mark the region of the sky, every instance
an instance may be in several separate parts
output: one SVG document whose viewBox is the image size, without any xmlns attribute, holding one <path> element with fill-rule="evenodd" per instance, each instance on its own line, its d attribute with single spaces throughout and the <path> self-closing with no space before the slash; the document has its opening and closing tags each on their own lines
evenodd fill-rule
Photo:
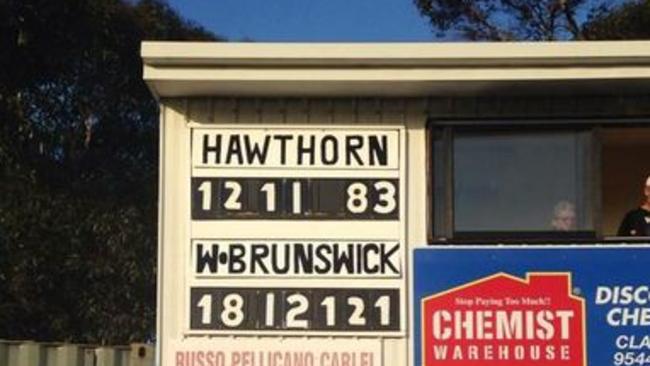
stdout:
<svg viewBox="0 0 650 366">
<path fill-rule="evenodd" d="M 420 16 L 412 0 L 166 0 L 184 17 L 231 41 L 288 42 L 416 42 L 432 41 L 434 37 L 425 18 Z"/>
</svg>

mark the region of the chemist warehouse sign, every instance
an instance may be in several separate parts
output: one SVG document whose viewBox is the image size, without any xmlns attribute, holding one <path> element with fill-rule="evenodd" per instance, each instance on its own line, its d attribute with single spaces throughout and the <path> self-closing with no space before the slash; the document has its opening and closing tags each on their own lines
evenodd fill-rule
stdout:
<svg viewBox="0 0 650 366">
<path fill-rule="evenodd" d="M 650 247 L 574 247 L 500 248 L 482 247 L 416 249 L 414 253 L 414 351 L 415 365 L 432 366 L 515 366 L 519 365 L 564 366 L 650 365 Z"/>
</svg>

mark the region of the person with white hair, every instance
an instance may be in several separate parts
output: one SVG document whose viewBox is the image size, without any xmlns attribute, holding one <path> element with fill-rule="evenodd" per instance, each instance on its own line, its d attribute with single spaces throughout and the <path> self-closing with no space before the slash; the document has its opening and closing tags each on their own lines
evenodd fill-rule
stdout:
<svg viewBox="0 0 650 366">
<path fill-rule="evenodd" d="M 554 207 L 553 213 L 553 217 L 551 221 L 551 225 L 554 230 L 559 231 L 572 231 L 576 230 L 576 212 L 575 205 L 568 201 L 562 200 L 557 203 Z"/>
<path fill-rule="evenodd" d="M 650 176 L 648 176 L 645 183 L 644 191 L 645 199 L 639 208 L 633 210 L 627 213 L 624 218 L 619 227 L 618 236 L 650 236 Z"/>
</svg>

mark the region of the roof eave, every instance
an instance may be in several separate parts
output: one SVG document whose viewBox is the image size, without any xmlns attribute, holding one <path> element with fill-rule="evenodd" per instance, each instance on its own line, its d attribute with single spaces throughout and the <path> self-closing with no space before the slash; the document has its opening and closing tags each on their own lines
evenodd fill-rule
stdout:
<svg viewBox="0 0 650 366">
<path fill-rule="evenodd" d="M 650 41 L 625 41 L 619 42 L 464 43 L 460 43 L 310 44 L 143 42 L 144 78 L 160 96 L 203 95 L 260 96 L 322 96 L 331 97 L 374 94 L 396 96 L 413 96 L 453 92 L 448 84 L 456 82 L 461 86 L 457 92 L 484 90 L 483 86 L 532 85 L 531 82 L 540 81 L 540 85 L 556 85 L 565 81 L 567 85 L 590 84 L 599 79 L 608 91 L 615 84 L 633 84 L 631 92 L 650 87 L 646 85 L 650 80 Z"/>
</svg>

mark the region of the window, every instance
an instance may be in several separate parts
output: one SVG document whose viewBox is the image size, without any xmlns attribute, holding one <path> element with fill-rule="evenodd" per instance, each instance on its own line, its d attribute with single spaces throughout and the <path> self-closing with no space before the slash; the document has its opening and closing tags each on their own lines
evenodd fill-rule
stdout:
<svg viewBox="0 0 650 366">
<path fill-rule="evenodd" d="M 600 134 L 601 156 L 600 172 L 601 178 L 601 231 L 604 236 L 616 236 L 622 217 L 630 210 L 639 206 L 644 199 L 643 184 L 650 173 L 650 127 L 629 127 L 627 128 L 611 128 L 603 129 Z"/>
<path fill-rule="evenodd" d="M 545 127 L 530 127 L 504 126 L 497 128 L 434 125 L 430 130 L 433 145 L 431 150 L 433 197 L 433 241 L 466 240 L 536 240 L 593 238 L 595 234 L 594 215 L 595 202 L 594 197 L 598 181 L 594 165 L 594 134 L 592 129 L 582 127 L 573 129 L 553 129 Z"/>
<path fill-rule="evenodd" d="M 636 208 L 646 200 L 643 187 L 646 179 L 650 174 L 650 128 L 646 120 L 573 121 L 569 120 L 543 124 L 534 124 L 529 121 L 516 121 L 499 123 L 482 121 L 449 121 L 429 123 L 430 149 L 431 224 L 430 241 L 436 243 L 447 242 L 474 243 L 499 242 L 526 243 L 558 241 L 575 242 L 582 240 L 630 241 L 634 239 L 616 237 L 618 227 L 626 212 Z"/>
</svg>

